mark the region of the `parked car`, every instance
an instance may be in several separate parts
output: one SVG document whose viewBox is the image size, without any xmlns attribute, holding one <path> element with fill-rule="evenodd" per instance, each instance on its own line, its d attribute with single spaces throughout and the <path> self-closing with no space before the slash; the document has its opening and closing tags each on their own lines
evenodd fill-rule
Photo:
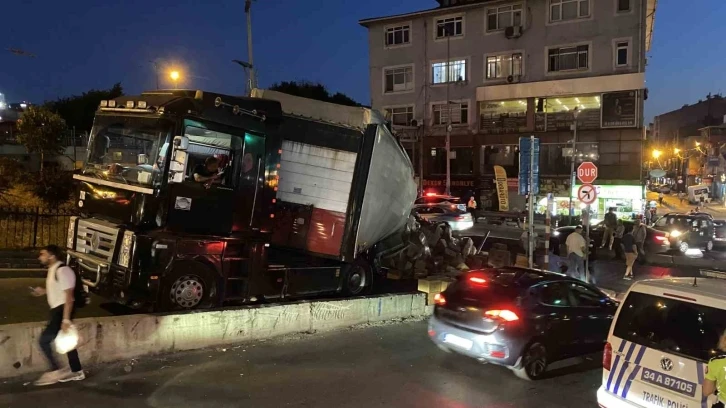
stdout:
<svg viewBox="0 0 726 408">
<path fill-rule="evenodd" d="M 414 205 L 427 204 L 447 204 L 456 205 L 459 210 L 466 211 L 466 204 L 462 204 L 460 199 L 461 198 L 447 195 L 442 195 L 431 193 L 427 193 L 427 194 L 416 199 Z"/>
<path fill-rule="evenodd" d="M 472 228 L 475 223 L 471 214 L 465 211 L 460 209 L 454 204 L 420 204 L 413 207 L 413 212 L 423 219 L 432 222 L 444 222 L 448 223 L 453 231 L 460 231 Z"/>
<path fill-rule="evenodd" d="M 714 248 L 715 230 L 713 219 L 711 215 L 702 213 L 685 214 L 670 213 L 658 219 L 653 225 L 653 228 L 667 233 L 669 238 L 671 248 L 676 249 L 685 254 L 690 248 L 704 249 L 708 252 Z"/>
<path fill-rule="evenodd" d="M 456 352 L 479 360 L 509 367 L 519 377 L 530 380 L 540 379 L 545 373 L 548 365 L 553 361 L 599 351 L 604 346 L 608 331 L 618 304 L 594 286 L 558 273 L 511 267 L 469 272 L 461 275 L 446 290 L 435 297 L 436 305 L 428 326 L 429 337 L 442 350 Z"/>
</svg>

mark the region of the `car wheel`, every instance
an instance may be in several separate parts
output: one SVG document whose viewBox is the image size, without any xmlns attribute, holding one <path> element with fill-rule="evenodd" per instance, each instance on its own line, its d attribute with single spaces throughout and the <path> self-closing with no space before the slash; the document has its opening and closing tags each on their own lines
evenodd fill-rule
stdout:
<svg viewBox="0 0 726 408">
<path fill-rule="evenodd" d="M 545 372 L 548 365 L 546 348 L 542 343 L 534 342 L 527 348 L 521 358 L 521 366 L 513 370 L 516 376 L 522 379 L 531 381 L 541 379 Z"/>
<path fill-rule="evenodd" d="M 680 252 L 684 254 L 688 251 L 689 247 L 689 246 L 687 242 L 682 242 L 678 244 L 678 248 Z"/>
<path fill-rule="evenodd" d="M 708 241 L 708 242 L 705 247 L 706 251 L 712 251 L 714 246 L 714 245 L 713 241 Z"/>
</svg>

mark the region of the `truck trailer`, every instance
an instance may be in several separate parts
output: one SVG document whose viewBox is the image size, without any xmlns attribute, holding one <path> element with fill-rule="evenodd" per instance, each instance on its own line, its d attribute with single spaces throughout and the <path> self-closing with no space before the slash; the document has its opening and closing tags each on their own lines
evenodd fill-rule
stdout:
<svg viewBox="0 0 726 408">
<path fill-rule="evenodd" d="M 264 299 L 297 298 L 326 293 L 362 294 L 371 287 L 382 242 L 391 240 L 405 227 L 416 193 L 412 164 L 379 112 L 367 108 L 349 107 L 263 90 L 253 90 L 251 97 L 238 97 L 202 91 L 162 90 L 102 101 L 95 117 L 84 168 L 73 176 L 79 185 L 75 200 L 80 216 L 70 218 L 67 245 L 67 263 L 77 270 L 90 291 L 135 308 L 147 307 L 160 311 L 214 307 L 230 301 L 246 302 Z M 211 180 L 198 174 L 214 171 Z"/>
</svg>

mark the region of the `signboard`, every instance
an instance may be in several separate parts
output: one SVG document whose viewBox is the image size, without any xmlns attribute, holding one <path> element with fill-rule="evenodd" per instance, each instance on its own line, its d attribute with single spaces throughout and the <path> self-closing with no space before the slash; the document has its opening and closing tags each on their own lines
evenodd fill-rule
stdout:
<svg viewBox="0 0 726 408">
<path fill-rule="evenodd" d="M 643 187 L 635 185 L 595 185 L 595 190 L 598 198 L 611 199 L 626 199 L 630 200 L 635 199 L 643 199 Z M 576 184 L 572 190 L 572 197 L 577 198 L 577 192 L 581 186 L 580 184 Z"/>
<path fill-rule="evenodd" d="M 583 162 L 578 166 L 576 174 L 578 179 L 581 183 L 586 184 L 591 184 L 597 179 L 598 175 L 597 167 L 594 163 L 590 162 Z"/>
<path fill-rule="evenodd" d="M 601 113 L 601 128 L 614 128 L 637 127 L 638 100 L 636 91 L 622 91 L 618 92 L 606 93 L 602 94 Z"/>
<path fill-rule="evenodd" d="M 502 166 L 494 165 L 495 178 L 495 182 L 497 193 L 499 207 L 499 211 L 509 211 L 508 192 L 507 179 L 506 170 Z"/>
<path fill-rule="evenodd" d="M 578 200 L 583 203 L 587 205 L 593 204 L 597 198 L 597 194 L 594 186 L 590 184 L 584 184 L 578 189 L 577 196 Z"/>
<path fill-rule="evenodd" d="M 519 142 L 520 159 L 519 164 L 519 195 L 526 195 L 530 193 L 529 183 L 530 171 L 530 161 L 532 154 L 534 157 L 534 165 L 532 170 L 533 174 L 533 180 L 532 193 L 536 195 L 539 193 L 539 173 L 540 145 L 540 141 L 538 138 L 534 138 L 534 152 L 532 149 L 532 141 L 530 137 L 520 137 Z"/>
</svg>

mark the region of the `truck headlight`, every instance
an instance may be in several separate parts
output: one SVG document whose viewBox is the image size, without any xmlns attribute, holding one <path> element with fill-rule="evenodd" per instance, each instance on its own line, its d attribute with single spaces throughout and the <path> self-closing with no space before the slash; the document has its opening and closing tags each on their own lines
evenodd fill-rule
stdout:
<svg viewBox="0 0 726 408">
<path fill-rule="evenodd" d="M 67 234 L 67 248 L 72 250 L 73 249 L 74 249 L 76 238 L 76 224 L 78 217 L 76 216 L 71 216 L 70 219 Z"/>
<path fill-rule="evenodd" d="M 118 264 L 123 267 L 128 268 L 130 265 L 133 254 L 133 249 L 135 241 L 135 234 L 131 231 L 125 231 L 122 241 L 119 255 L 118 260 Z"/>
</svg>

